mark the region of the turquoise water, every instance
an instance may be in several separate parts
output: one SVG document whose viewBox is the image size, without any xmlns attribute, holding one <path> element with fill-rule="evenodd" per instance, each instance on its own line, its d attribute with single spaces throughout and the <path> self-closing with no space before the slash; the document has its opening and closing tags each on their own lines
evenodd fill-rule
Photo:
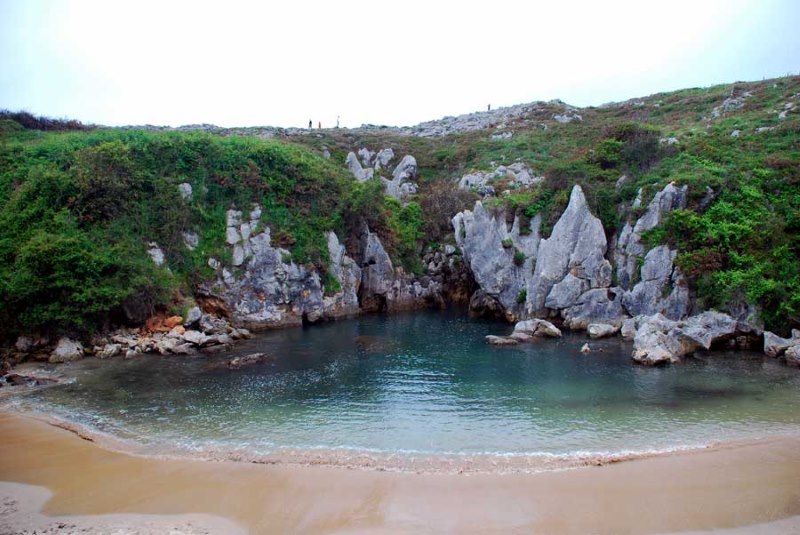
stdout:
<svg viewBox="0 0 800 535">
<path fill-rule="evenodd" d="M 186 450 L 237 451 L 263 455 L 289 451 L 372 452 L 438 455 L 571 455 L 584 452 L 637 452 L 703 445 L 722 440 L 752 438 L 800 432 L 800 372 L 756 353 L 714 352 L 669 368 L 641 368 L 630 363 L 631 344 L 615 339 L 591 343 L 604 351 L 585 355 L 578 351 L 587 338 L 579 334 L 512 347 L 492 347 L 483 341 L 486 334 L 509 334 L 509 325 L 469 320 L 459 310 L 389 316 L 372 316 L 313 327 L 265 333 L 224 355 L 194 358 L 145 356 L 133 360 L 83 361 L 75 382 L 35 393 L 16 403 L 128 439 L 156 451 L 176 447 Z M 257 351 L 273 356 L 269 361 L 236 371 L 215 366 L 227 358 Z"/>
</svg>

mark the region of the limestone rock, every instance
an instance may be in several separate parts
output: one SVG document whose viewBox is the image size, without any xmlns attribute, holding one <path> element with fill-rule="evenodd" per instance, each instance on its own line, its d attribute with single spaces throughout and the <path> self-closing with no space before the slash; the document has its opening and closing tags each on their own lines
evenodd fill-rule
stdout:
<svg viewBox="0 0 800 535">
<path fill-rule="evenodd" d="M 550 322 L 542 319 L 529 319 L 518 322 L 514 328 L 514 333 L 526 333 L 532 336 L 541 336 L 555 338 L 561 337 L 562 335 L 561 331 Z"/>
<path fill-rule="evenodd" d="M 519 341 L 511 337 L 507 337 L 488 335 L 485 338 L 487 342 L 491 345 L 505 346 L 510 345 L 518 345 Z"/>
<path fill-rule="evenodd" d="M 518 302 L 526 289 L 532 276 L 533 266 L 536 260 L 540 241 L 539 231 L 541 220 L 538 215 L 530 221 L 528 230 L 523 232 L 519 217 L 515 218 L 510 231 L 507 227 L 504 216 L 491 214 L 479 200 L 475 205 L 473 211 L 466 210 L 456 215 L 452 220 L 457 243 L 463 253 L 464 258 L 481 290 L 498 303 L 505 313 L 507 311 L 512 321 L 523 316 L 524 310 L 523 303 Z M 521 265 L 515 264 L 514 256 L 518 254 L 524 255 L 524 260 Z M 492 306 L 485 310 L 492 312 L 496 308 Z M 477 312 L 480 308 L 474 307 L 472 312 Z"/>
<path fill-rule="evenodd" d="M 70 339 L 66 337 L 61 337 L 58 342 L 57 345 L 49 357 L 49 362 L 54 363 L 61 363 L 73 361 L 82 358 L 84 355 L 84 349 L 81 343 Z"/>
<path fill-rule="evenodd" d="M 197 346 L 201 346 L 208 341 L 208 336 L 200 331 L 194 330 L 188 330 L 184 333 L 183 337 L 185 341 L 192 344 Z"/>
<path fill-rule="evenodd" d="M 601 221 L 591 214 L 581 187 L 576 184 L 573 188 L 568 206 L 554 227 L 550 237 L 541 241 L 538 251 L 538 256 L 533 276 L 528 286 L 526 308 L 529 315 L 541 315 L 546 312 L 546 302 L 555 285 L 561 282 L 569 273 L 578 280 L 583 291 L 595 288 L 609 287 L 611 280 L 611 266 L 604 256 L 607 244 Z M 569 292 L 564 292 L 564 287 L 558 287 L 550 302 L 564 307 L 572 305 L 580 293 L 574 291 L 575 282 L 571 281 L 568 285 Z"/>
<path fill-rule="evenodd" d="M 200 320 L 203 314 L 199 307 L 194 306 L 187 312 L 186 319 L 184 325 L 187 327 L 191 327 L 196 325 Z"/>
<path fill-rule="evenodd" d="M 358 159 L 358 158 L 354 152 L 349 152 L 346 159 L 346 164 L 349 170 L 360 183 L 372 179 L 374 171 L 371 169 L 364 169 Z"/>
<path fill-rule="evenodd" d="M 651 366 L 668 364 L 678 362 L 682 356 L 690 352 L 676 338 L 667 334 L 677 326 L 677 322 L 669 320 L 659 313 L 646 319 L 637 330 L 634 340 L 633 360 L 638 363 Z"/>
<path fill-rule="evenodd" d="M 633 340 L 635 336 L 637 328 L 637 323 L 635 318 L 628 318 L 623 321 L 621 328 L 620 333 L 623 339 L 628 340 Z"/>
<path fill-rule="evenodd" d="M 654 248 L 648 252 L 641 270 L 641 280 L 629 291 L 623 295 L 623 304 L 626 310 L 632 315 L 649 315 L 660 313 L 671 319 L 676 320 L 686 316 L 690 308 L 688 283 L 680 271 L 673 263 L 677 253 L 665 245 Z"/>
<path fill-rule="evenodd" d="M 160 267 L 165 264 L 165 255 L 163 251 L 156 242 L 148 242 L 148 254 L 156 265 Z"/>
<path fill-rule="evenodd" d="M 692 353 L 699 349 L 709 349 L 727 340 L 750 333 L 750 327 L 725 314 L 714 311 L 707 311 L 679 322 L 670 320 L 659 314 L 643 318 L 635 336 L 633 358 L 636 362 L 648 365 L 658 365 L 678 362 L 684 356 Z"/>
<path fill-rule="evenodd" d="M 618 238 L 614 252 L 614 260 L 616 265 L 619 284 L 625 290 L 631 289 L 635 283 L 638 264 L 645 253 L 645 246 L 641 241 L 643 233 L 656 227 L 662 222 L 667 213 L 675 209 L 686 207 L 688 186 L 678 188 L 669 183 L 662 191 L 658 192 L 650 203 L 644 215 L 639 218 L 635 224 L 626 223 Z"/>
<path fill-rule="evenodd" d="M 262 362 L 269 358 L 266 354 L 262 353 L 254 353 L 246 355 L 235 357 L 227 362 L 227 367 L 230 369 L 239 369 L 245 366 L 247 366 Z"/>
<path fill-rule="evenodd" d="M 785 353 L 789 348 L 800 345 L 800 331 L 793 329 L 791 338 L 787 339 L 780 337 L 769 331 L 765 331 L 763 335 L 764 339 L 764 353 L 769 356 L 774 357 L 778 357 Z"/>
<path fill-rule="evenodd" d="M 587 331 L 590 338 L 595 339 L 603 338 L 612 336 L 618 333 L 621 326 L 599 323 L 588 324 Z"/>
<path fill-rule="evenodd" d="M 791 366 L 800 367 L 800 345 L 795 345 L 790 347 L 786 350 L 785 355 L 786 363 Z"/>
<path fill-rule="evenodd" d="M 586 330 L 591 323 L 604 323 L 619 326 L 627 317 L 622 305 L 622 291 L 618 288 L 599 288 L 590 290 L 580 295 L 575 304 L 561 311 L 565 327 L 574 330 Z"/>
<path fill-rule="evenodd" d="M 100 351 L 95 353 L 97 357 L 102 359 L 109 358 L 119 355 L 122 351 L 122 344 L 114 343 L 110 343 L 103 346 Z"/>
<path fill-rule="evenodd" d="M 192 187 L 190 183 L 182 183 L 178 185 L 178 189 L 181 196 L 184 200 L 191 200 L 193 194 Z"/>
<path fill-rule="evenodd" d="M 329 266 L 329 274 L 339 282 L 340 291 L 332 294 L 326 287 L 326 294 L 324 298 L 324 316 L 329 319 L 353 316 L 360 312 L 358 294 L 361 284 L 362 271 L 357 263 L 346 254 L 344 245 L 340 244 L 338 238 L 334 232 L 328 232 L 327 237 L 327 242 L 330 261 Z"/>
</svg>

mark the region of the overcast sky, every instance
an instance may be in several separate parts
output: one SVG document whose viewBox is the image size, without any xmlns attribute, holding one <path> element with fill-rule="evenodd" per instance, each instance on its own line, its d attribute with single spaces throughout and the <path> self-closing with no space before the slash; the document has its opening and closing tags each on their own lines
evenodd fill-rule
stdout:
<svg viewBox="0 0 800 535">
<path fill-rule="evenodd" d="M 330 128 L 340 115 L 342 127 L 365 123 L 403 125 L 494 107 L 557 98 L 578 106 L 595 105 L 668 90 L 800 73 L 800 0 L 596 0 L 449 2 L 433 0 L 377 1 L 322 1 L 290 0 L 253 2 L 223 1 L 114 0 L 84 1 L 0 0 L 0 107 L 109 125 L 214 123 L 223 126 L 307 126 L 309 119 Z"/>
</svg>

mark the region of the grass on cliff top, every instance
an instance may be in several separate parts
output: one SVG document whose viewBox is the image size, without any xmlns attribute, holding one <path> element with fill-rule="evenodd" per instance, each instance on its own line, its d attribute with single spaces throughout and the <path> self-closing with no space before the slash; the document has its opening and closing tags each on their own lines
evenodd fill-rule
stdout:
<svg viewBox="0 0 800 535">
<path fill-rule="evenodd" d="M 214 278 L 206 261 L 210 257 L 228 261 L 230 254 L 225 244 L 225 211 L 233 207 L 248 214 L 255 202 L 262 207 L 261 224 L 270 226 L 274 242 L 290 251 L 293 260 L 326 273 L 328 254 L 324 231 L 335 230 L 342 237 L 355 232 L 363 219 L 386 233 L 389 210 L 379 189 L 357 184 L 341 168 L 300 146 L 278 141 L 208 135 L 111 130 L 54 134 L 21 129 L 15 121 L 0 121 L 0 326 L 3 336 L 37 328 L 93 330 L 131 317 L 131 311 L 170 305 L 200 283 Z M 155 242 L 164 250 L 169 271 L 157 268 L 147 254 L 148 243 Z M 184 246 L 182 234 L 195 231 L 200 237 L 199 247 L 192 252 Z M 177 188 L 180 183 L 192 184 L 193 198 L 184 200 Z"/>
</svg>

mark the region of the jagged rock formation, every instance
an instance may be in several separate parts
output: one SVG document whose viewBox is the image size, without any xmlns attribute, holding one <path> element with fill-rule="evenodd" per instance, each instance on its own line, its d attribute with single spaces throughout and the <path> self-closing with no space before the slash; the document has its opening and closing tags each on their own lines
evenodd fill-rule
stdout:
<svg viewBox="0 0 800 535">
<path fill-rule="evenodd" d="M 509 188 L 514 189 L 521 187 L 528 187 L 542 182 L 546 178 L 543 176 L 536 176 L 532 170 L 521 162 L 516 162 L 508 166 L 499 166 L 492 172 L 476 172 L 465 175 L 459 180 L 458 187 L 461 189 L 472 190 L 484 197 L 495 195 L 496 191 L 494 184 L 502 183 Z"/>
<path fill-rule="evenodd" d="M 362 281 L 358 295 L 358 299 L 362 310 L 370 312 L 379 311 L 397 311 L 443 305 L 442 286 L 439 282 L 429 277 L 420 280 L 408 275 L 400 268 L 395 269 L 378 236 L 365 226 L 361 234 L 359 256 L 361 260 Z"/>
<path fill-rule="evenodd" d="M 479 200 L 472 211 L 459 212 L 452 220 L 457 244 L 463 252 L 464 259 L 470 268 L 481 291 L 477 296 L 480 302 L 474 298 L 470 308 L 474 310 L 485 308 L 494 310 L 497 315 L 503 316 L 512 321 L 523 316 L 525 293 L 539 249 L 539 238 L 540 217 L 532 219 L 526 232 L 522 232 L 520 219 L 516 217 L 510 231 L 507 227 L 504 214 L 492 214 Z"/>
<path fill-rule="evenodd" d="M 554 227 L 550 237 L 541 241 L 535 269 L 527 290 L 526 310 L 529 316 L 544 316 L 549 312 L 545 309 L 566 309 L 577 304 L 582 294 L 590 289 L 605 288 L 609 287 L 611 282 L 611 264 L 604 258 L 607 244 L 601 221 L 591 214 L 581 187 L 576 185 L 572 191 L 568 206 Z"/>
<path fill-rule="evenodd" d="M 737 321 L 726 314 L 713 311 L 707 311 L 682 321 L 672 321 L 660 314 L 641 319 L 634 340 L 633 360 L 638 363 L 652 366 L 679 362 L 681 358 L 700 349 L 706 350 L 737 337 L 757 336 L 758 331 L 748 324 Z"/>
<path fill-rule="evenodd" d="M 387 179 L 380 172 L 388 169 L 388 165 L 394 156 L 394 152 L 390 147 L 374 153 L 365 148 L 361 148 L 358 153 L 361 157 L 360 161 L 355 152 L 347 153 L 346 164 L 349 170 L 358 181 L 363 182 L 371 180 L 376 176 L 383 182 L 386 194 L 399 200 L 403 200 L 416 193 L 417 187 L 414 181 L 417 176 L 417 161 L 412 155 L 405 155 L 392 172 L 392 179 Z"/>
<path fill-rule="evenodd" d="M 569 203 L 547 239 L 539 239 L 539 217 L 531 221 L 530 233 L 520 236 L 518 219 L 509 232 L 503 215 L 492 214 L 478 201 L 472 211 L 466 210 L 453 217 L 456 239 L 480 289 L 473 297 L 471 307 L 473 311 L 507 318 L 511 321 L 536 317 L 560 317 L 568 329 L 585 330 L 591 324 L 599 322 L 619 329 L 630 316 L 662 314 L 673 320 L 684 318 L 692 307 L 686 279 L 673 264 L 676 253 L 663 245 L 646 252 L 641 235 L 659 224 L 670 210 L 685 206 L 687 189 L 669 185 L 656 195 L 641 218 L 634 223 L 628 222 L 610 252 L 602 224 L 590 211 L 581 187 L 576 185 L 572 190 Z M 613 256 L 621 286 L 612 288 L 612 266 L 608 255 Z M 525 254 L 523 263 L 514 265 L 514 248 Z M 524 307 L 520 302 L 524 296 Z"/>
</svg>

